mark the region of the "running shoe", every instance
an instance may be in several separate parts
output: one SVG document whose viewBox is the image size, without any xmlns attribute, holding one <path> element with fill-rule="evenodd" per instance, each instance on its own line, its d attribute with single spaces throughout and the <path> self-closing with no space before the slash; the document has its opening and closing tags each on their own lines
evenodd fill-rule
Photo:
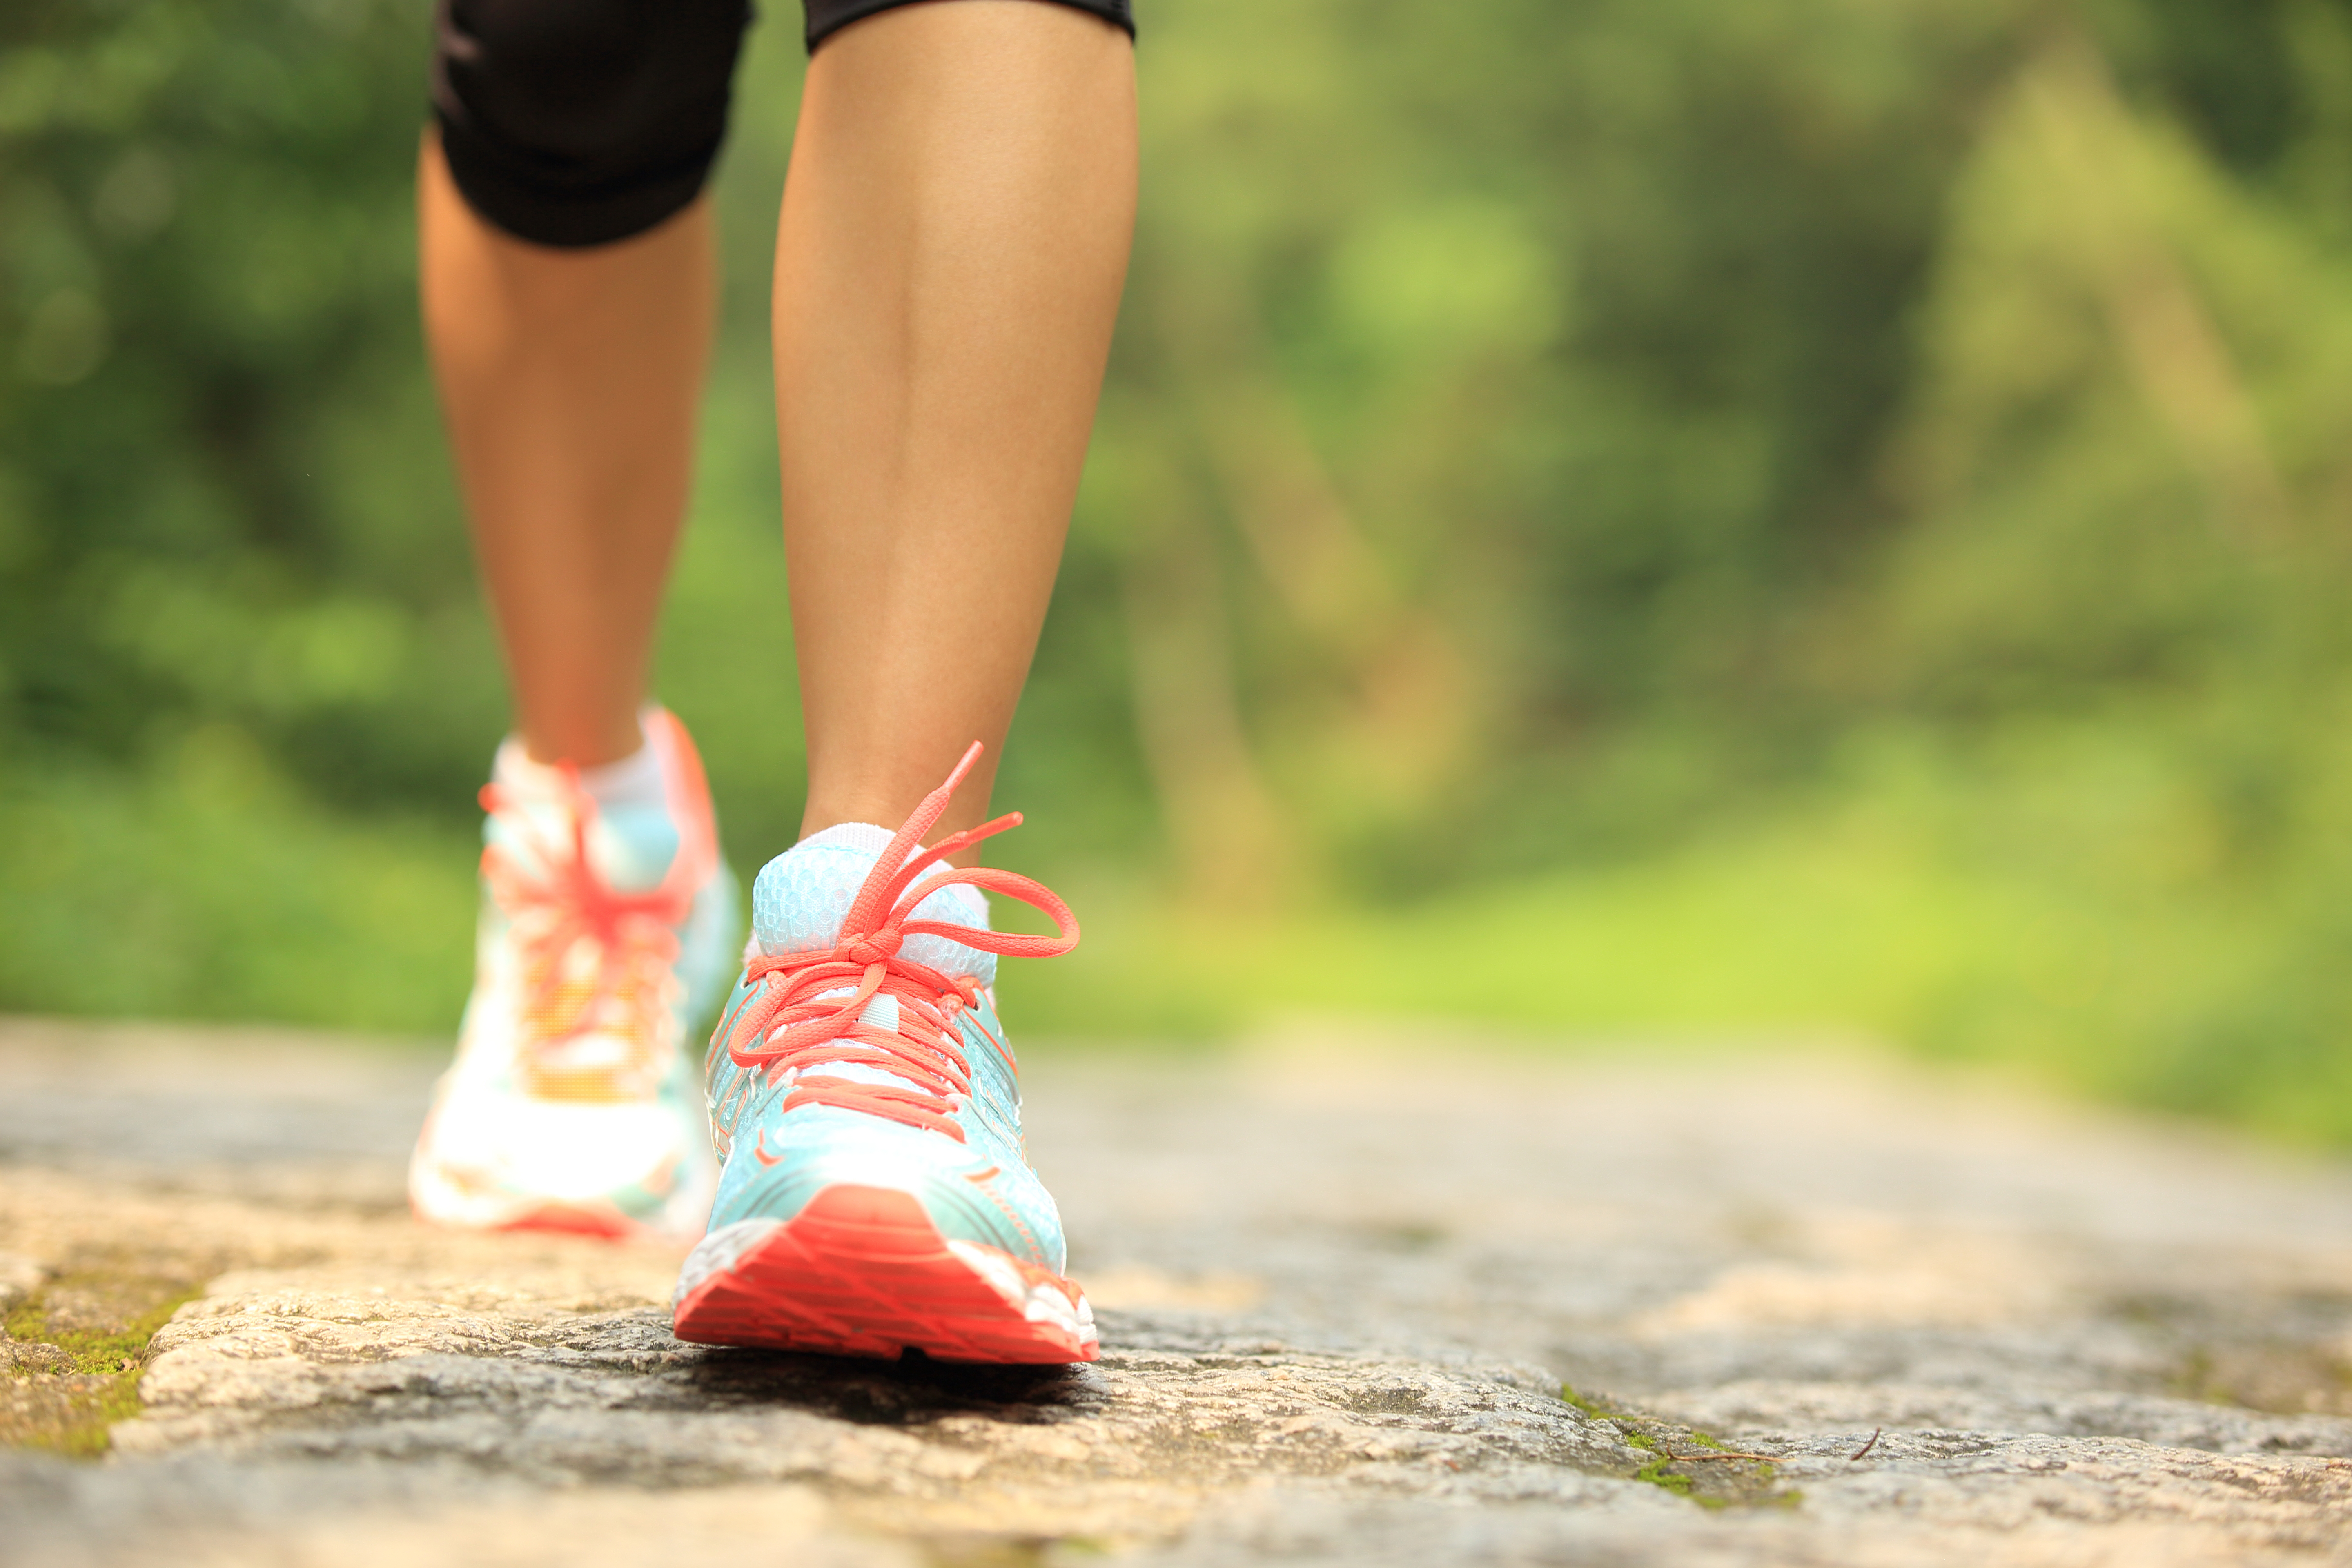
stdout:
<svg viewBox="0 0 2352 1568">
<path fill-rule="evenodd" d="M 474 1228 L 539 1228 L 689 1241 L 702 1232 L 718 1176 L 687 1031 L 713 1012 L 740 951 L 737 886 L 721 856 L 701 762 L 682 723 L 658 708 L 646 712 L 644 728 L 659 773 L 662 802 L 600 807 L 572 768 L 528 764 L 515 741 L 481 798 L 487 810 L 477 973 L 454 1064 L 441 1080 L 410 1167 L 413 1208 L 428 1222 Z"/>
<path fill-rule="evenodd" d="M 724 1163 L 709 1232 L 688 1258 L 675 1296 L 674 1332 L 683 1341 L 895 1358 L 912 1349 L 939 1360 L 1052 1363 L 1095 1360 L 1097 1337 L 1085 1296 L 1064 1274 L 1065 1244 L 1057 1208 L 1024 1156 L 1016 1062 L 993 1003 L 996 955 L 1055 956 L 1076 945 L 1078 927 L 1063 900 L 1034 881 L 1003 870 L 945 868 L 945 858 L 1021 822 L 1013 814 L 917 850 L 982 750 L 977 744 L 897 833 L 858 823 L 826 829 L 770 862 L 754 883 L 753 938 L 747 963 L 714 1035 L 706 1066 L 714 1138 Z M 982 889 L 1031 903 L 1055 921 L 1052 938 L 992 932 Z"/>
</svg>

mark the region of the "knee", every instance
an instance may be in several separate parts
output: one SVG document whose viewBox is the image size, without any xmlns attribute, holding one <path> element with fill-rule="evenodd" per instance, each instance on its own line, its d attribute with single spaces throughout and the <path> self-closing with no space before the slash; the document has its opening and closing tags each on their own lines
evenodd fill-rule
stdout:
<svg viewBox="0 0 2352 1568">
<path fill-rule="evenodd" d="M 689 204 L 705 183 L 725 132 L 732 71 L 750 9 L 745 0 L 440 0 L 436 19 L 434 99 L 446 158 L 457 188 L 488 222 L 530 241 L 568 247 L 608 243 L 648 229 Z"/>
<path fill-rule="evenodd" d="M 824 39 L 853 22 L 873 15 L 919 1 L 916 0 L 804 0 L 805 44 L 812 53 Z M 1053 0 L 1057 4 L 1093 14 L 1133 36 L 1135 31 L 1131 0 Z"/>
</svg>

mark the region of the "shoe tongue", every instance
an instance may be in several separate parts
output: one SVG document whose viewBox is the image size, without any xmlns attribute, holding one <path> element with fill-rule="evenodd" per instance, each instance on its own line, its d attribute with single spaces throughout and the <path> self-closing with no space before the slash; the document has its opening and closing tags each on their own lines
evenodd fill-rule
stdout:
<svg viewBox="0 0 2352 1568">
<path fill-rule="evenodd" d="M 501 807 L 485 822 L 486 839 L 525 863 L 536 865 L 553 856 L 568 860 L 572 851 L 574 811 L 591 812 L 584 843 L 589 866 L 607 886 L 624 892 L 646 892 L 661 885 L 680 847 L 680 834 L 667 804 L 660 752 L 653 743 L 621 762 L 579 772 L 576 785 L 558 768 L 530 761 L 519 740 L 510 736 L 499 747 L 492 775 L 503 796 Z"/>
<path fill-rule="evenodd" d="M 587 837 L 590 864 L 610 886 L 624 891 L 646 891 L 659 886 L 668 872 L 680 846 L 679 830 L 665 807 L 640 805 L 609 805 L 601 810 Z"/>
<path fill-rule="evenodd" d="M 585 839 L 588 863 L 601 879 L 614 889 L 626 892 L 649 891 L 661 884 L 680 846 L 680 834 L 665 808 L 636 805 L 604 807 L 590 822 Z M 550 854 L 570 858 L 572 842 L 572 807 L 559 799 L 515 796 L 485 821 L 485 839 L 529 864 L 537 865 Z"/>
<path fill-rule="evenodd" d="M 878 826 L 852 823 L 830 826 L 769 861 L 753 886 L 753 938 L 761 954 L 769 956 L 821 950 L 835 946 L 852 902 L 895 835 Z M 994 984 L 995 956 L 939 936 L 918 936 L 908 939 L 902 951 L 907 958 L 950 974 L 972 974 L 986 985 Z M 977 889 L 960 883 L 933 893 L 916 910 L 916 918 L 989 929 L 985 899 Z"/>
<path fill-rule="evenodd" d="M 823 1075 L 852 1081 L 911 1088 L 917 1087 L 911 1079 L 888 1068 L 869 1063 L 835 1061 L 814 1070 Z M 886 1031 L 895 1031 L 900 1023 L 898 1000 L 888 995 L 877 995 L 870 999 L 859 1016 L 859 1023 Z M 844 996 L 854 994 L 848 987 L 828 995 Z"/>
</svg>

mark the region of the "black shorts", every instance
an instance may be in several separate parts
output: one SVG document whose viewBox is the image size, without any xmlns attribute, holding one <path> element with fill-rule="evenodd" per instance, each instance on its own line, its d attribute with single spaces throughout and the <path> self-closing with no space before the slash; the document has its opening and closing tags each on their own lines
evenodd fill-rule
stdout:
<svg viewBox="0 0 2352 1568">
<path fill-rule="evenodd" d="M 485 220 L 519 237 L 546 246 L 577 247 L 609 243 L 644 232 L 687 206 L 702 189 L 724 137 L 735 61 L 752 11 L 749 0 L 436 0 L 431 98 L 444 153 L 459 193 Z M 919 0 L 804 0 L 806 43 L 812 51 L 836 30 L 872 14 Z M 1130 0 L 1048 0 L 1097 15 L 1133 35 Z"/>
</svg>

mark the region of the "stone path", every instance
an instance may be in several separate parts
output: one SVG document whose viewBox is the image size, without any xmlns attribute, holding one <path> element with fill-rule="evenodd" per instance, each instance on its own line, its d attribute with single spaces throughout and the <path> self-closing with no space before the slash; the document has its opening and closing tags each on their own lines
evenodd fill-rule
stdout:
<svg viewBox="0 0 2352 1568">
<path fill-rule="evenodd" d="M 440 1236 L 412 1225 L 400 1204 L 400 1165 L 435 1066 L 411 1055 L 254 1034 L 0 1025 L 0 1292 L 15 1338 L 0 1357 L 0 1564 L 667 1564 L 724 1550 L 792 1564 L 1295 1563 L 1922 1564 L 2352 1563 L 2352 1166 L 2267 1152 L 2200 1130 L 2042 1106 L 1865 1061 L 1551 1059 L 1310 1038 L 1221 1061 L 1039 1055 L 1030 1065 L 1033 1151 L 1064 1205 L 1105 1329 L 1102 1362 L 1066 1372 L 857 1363 L 684 1347 L 666 1332 L 671 1256 L 562 1239 Z"/>
</svg>

